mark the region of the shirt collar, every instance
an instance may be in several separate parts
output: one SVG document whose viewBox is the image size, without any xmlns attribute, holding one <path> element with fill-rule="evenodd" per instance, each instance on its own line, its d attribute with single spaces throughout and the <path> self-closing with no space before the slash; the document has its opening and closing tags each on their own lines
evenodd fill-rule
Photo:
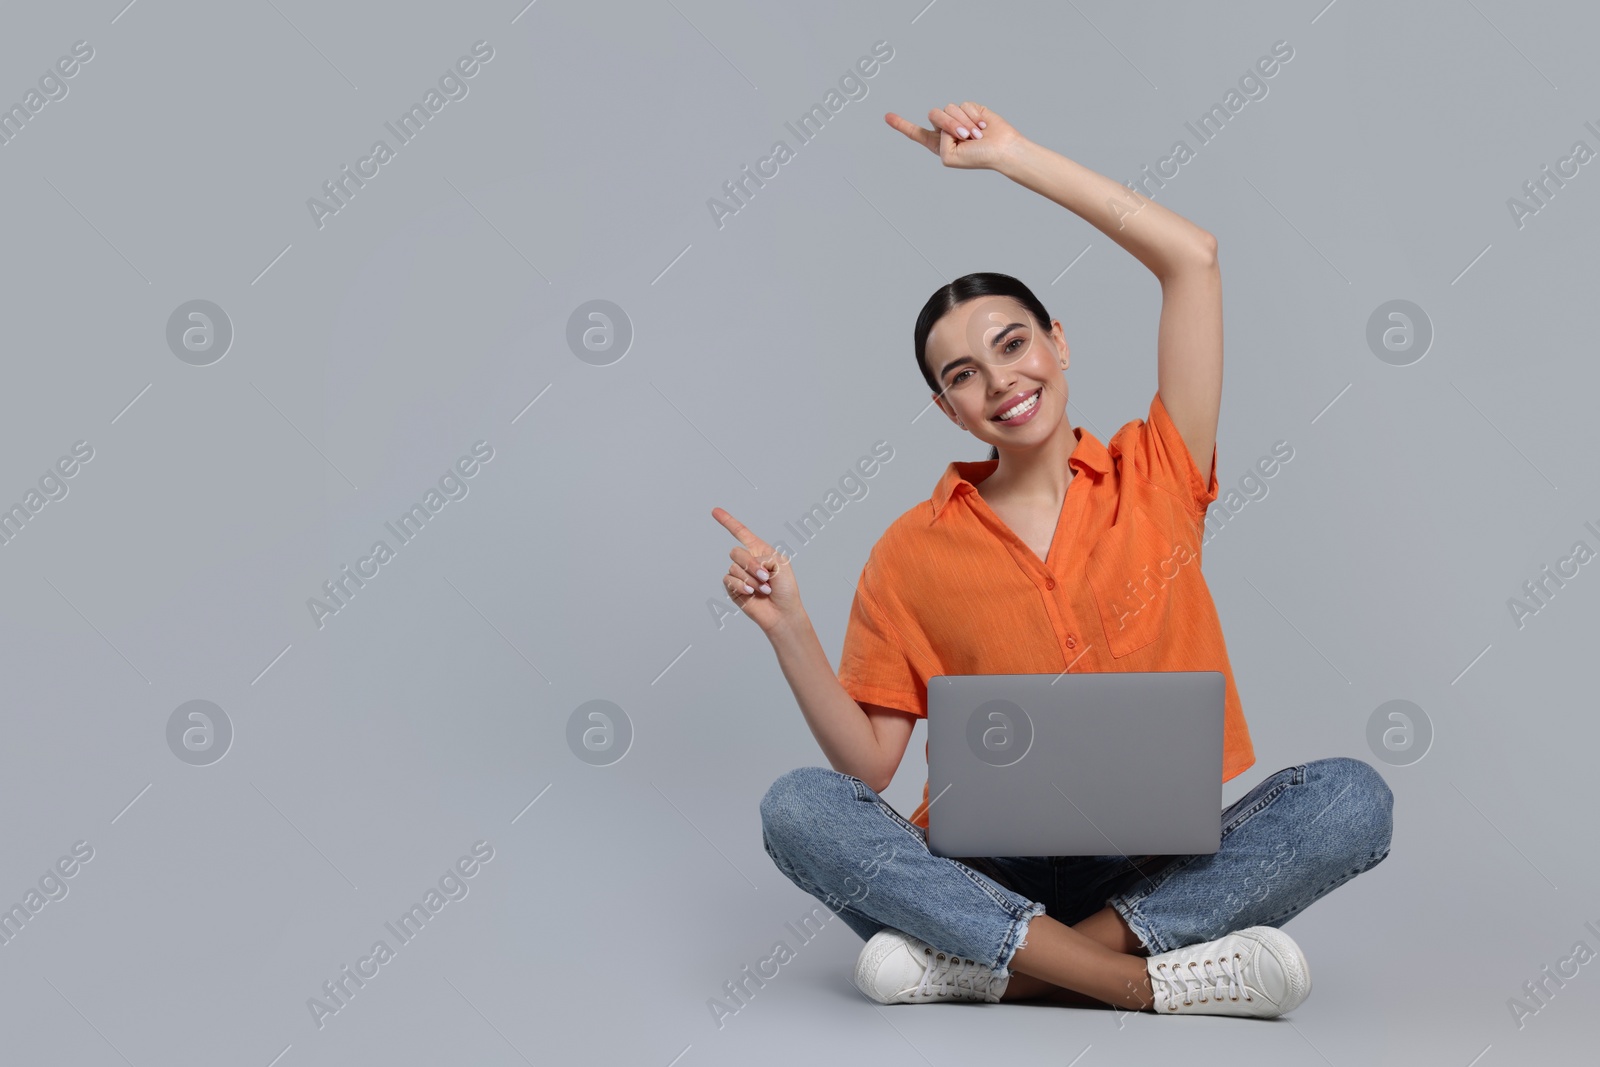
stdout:
<svg viewBox="0 0 1600 1067">
<path fill-rule="evenodd" d="M 931 498 L 932 516 L 930 523 L 937 519 L 950 499 L 959 492 L 976 491 L 975 481 L 981 481 L 994 472 L 998 465 L 998 459 L 978 461 L 954 461 L 949 464 L 937 485 Z M 1112 459 L 1106 447 L 1082 425 L 1073 428 L 1077 443 L 1069 458 L 1069 464 L 1075 466 L 1081 471 L 1092 471 L 1098 474 L 1104 474 L 1112 469 Z"/>
</svg>

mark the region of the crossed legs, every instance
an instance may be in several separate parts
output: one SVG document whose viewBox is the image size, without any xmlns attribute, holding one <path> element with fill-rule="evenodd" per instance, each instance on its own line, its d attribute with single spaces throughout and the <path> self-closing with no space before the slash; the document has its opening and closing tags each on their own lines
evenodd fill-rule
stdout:
<svg viewBox="0 0 1600 1067">
<path fill-rule="evenodd" d="M 1009 967 L 1013 971 L 1002 1000 L 1047 1000 L 1065 1004 L 1120 1007 L 1140 1011 L 1154 1001 L 1144 961 L 1147 951 L 1114 908 L 1108 906 L 1070 927 L 1042 913 L 1029 921 L 1026 943 L 1015 951 Z"/>
</svg>

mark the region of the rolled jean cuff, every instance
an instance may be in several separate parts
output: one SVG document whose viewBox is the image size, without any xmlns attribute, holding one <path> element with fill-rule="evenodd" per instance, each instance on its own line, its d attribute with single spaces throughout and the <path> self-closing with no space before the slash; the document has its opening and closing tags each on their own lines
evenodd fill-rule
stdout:
<svg viewBox="0 0 1600 1067">
<path fill-rule="evenodd" d="M 1006 937 L 1001 946 L 997 962 L 992 968 L 997 976 L 1008 979 L 1013 972 L 1008 968 L 1016 951 L 1025 946 L 1029 923 L 1034 917 L 1046 913 L 1045 903 L 1033 902 L 1025 914 L 1013 921 Z"/>
<path fill-rule="evenodd" d="M 1147 918 L 1140 911 L 1137 904 L 1129 902 L 1127 895 L 1118 893 L 1105 902 L 1114 909 L 1152 956 L 1169 950 L 1169 947 Z"/>
</svg>

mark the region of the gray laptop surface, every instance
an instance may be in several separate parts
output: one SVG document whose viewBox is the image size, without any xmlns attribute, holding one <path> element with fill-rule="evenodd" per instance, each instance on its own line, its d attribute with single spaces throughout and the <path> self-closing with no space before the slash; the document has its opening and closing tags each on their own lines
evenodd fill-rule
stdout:
<svg viewBox="0 0 1600 1067">
<path fill-rule="evenodd" d="M 942 857 L 1214 854 L 1220 846 L 1225 680 L 1220 671 L 1184 672 L 1091 672 L 1054 674 L 935 676 L 928 682 L 929 850 Z"/>
</svg>

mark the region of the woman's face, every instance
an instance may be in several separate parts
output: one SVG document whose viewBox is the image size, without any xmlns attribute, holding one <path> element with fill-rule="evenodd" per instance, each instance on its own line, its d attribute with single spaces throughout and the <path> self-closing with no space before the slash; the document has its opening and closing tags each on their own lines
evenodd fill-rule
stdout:
<svg viewBox="0 0 1600 1067">
<path fill-rule="evenodd" d="M 979 439 L 1002 449 L 1034 446 L 1048 437 L 1062 422 L 1068 395 L 1063 371 L 1070 359 L 1059 320 L 1052 320 L 1049 331 L 1041 334 L 1024 308 L 1011 297 L 987 296 L 965 301 L 940 318 L 929 333 L 925 359 L 941 391 L 935 398 L 947 415 Z M 1037 397 L 1006 421 L 997 418 L 1034 393 Z"/>
</svg>

